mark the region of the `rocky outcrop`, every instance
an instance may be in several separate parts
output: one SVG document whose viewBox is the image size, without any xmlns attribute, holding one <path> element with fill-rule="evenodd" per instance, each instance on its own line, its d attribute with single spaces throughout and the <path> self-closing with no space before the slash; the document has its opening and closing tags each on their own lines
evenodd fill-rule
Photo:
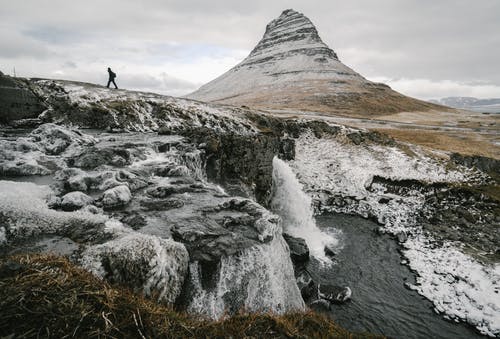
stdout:
<svg viewBox="0 0 500 339">
<path fill-rule="evenodd" d="M 463 165 L 470 168 L 474 167 L 484 172 L 492 174 L 496 176 L 500 177 L 500 160 L 498 159 L 475 155 L 464 155 L 457 153 L 452 153 L 450 156 L 451 160 L 457 164 Z"/>
<path fill-rule="evenodd" d="M 0 123 L 11 123 L 17 120 L 33 118 L 37 118 L 41 114 L 45 107 L 40 98 L 36 95 L 33 92 L 27 84 L 27 80 L 15 78 L 0 74 Z"/>
<path fill-rule="evenodd" d="M 272 160 L 274 156 L 279 156 L 284 159 L 292 159 L 294 155 L 294 139 L 284 138 L 271 134 L 260 134 L 248 136 L 230 133 L 218 134 L 206 129 L 189 130 L 185 135 L 194 142 L 203 145 L 206 159 L 206 170 L 208 179 L 223 184 L 229 191 L 245 196 L 252 196 L 260 203 L 267 206 L 270 198 L 272 182 Z"/>
<path fill-rule="evenodd" d="M 444 107 L 404 96 L 392 90 L 389 86 L 369 81 L 339 61 L 337 54 L 322 41 L 313 23 L 301 13 L 288 9 L 268 24 L 263 37 L 246 59 L 219 77 L 186 96 L 192 99 L 236 105 L 242 105 L 260 108 L 332 113 L 341 115 L 374 116 L 400 112 L 436 109 L 447 110 Z"/>
</svg>

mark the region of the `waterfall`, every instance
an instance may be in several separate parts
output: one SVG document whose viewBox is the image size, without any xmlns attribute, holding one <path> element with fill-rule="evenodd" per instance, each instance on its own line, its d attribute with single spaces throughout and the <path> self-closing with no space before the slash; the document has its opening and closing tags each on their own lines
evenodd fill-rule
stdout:
<svg viewBox="0 0 500 339">
<path fill-rule="evenodd" d="M 296 237 L 304 239 L 308 245 L 311 255 L 323 263 L 330 263 L 331 261 L 325 254 L 324 250 L 326 245 L 335 246 L 339 243 L 334 237 L 321 231 L 317 226 L 314 218 L 311 198 L 302 190 L 302 186 L 289 166 L 283 161 L 274 156 L 273 163 L 273 198 L 271 202 L 271 207 L 274 212 L 281 216 L 283 223 L 283 228 L 284 232 Z"/>
<path fill-rule="evenodd" d="M 215 273 L 215 283 L 211 289 L 203 286 L 200 265 L 196 262 L 190 264 L 189 269 L 191 297 L 188 307 L 189 312 L 203 314 L 215 320 L 227 314 L 234 314 L 240 311 L 285 313 L 304 309 L 305 305 L 296 282 L 288 248 L 281 234 L 281 229 L 275 235 L 273 240 L 268 243 L 247 248 L 238 254 L 221 258 Z"/>
</svg>

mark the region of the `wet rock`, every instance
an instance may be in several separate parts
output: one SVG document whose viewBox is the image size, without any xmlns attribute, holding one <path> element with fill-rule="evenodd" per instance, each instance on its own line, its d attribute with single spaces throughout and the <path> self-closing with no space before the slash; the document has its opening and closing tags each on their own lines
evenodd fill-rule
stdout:
<svg viewBox="0 0 500 339">
<path fill-rule="evenodd" d="M 399 232 L 395 235 L 397 239 L 397 240 L 399 243 L 403 243 L 407 241 L 408 237 L 407 233 L 403 231 L 402 231 L 400 232 Z"/>
<path fill-rule="evenodd" d="M 122 186 L 117 186 L 108 190 L 103 193 L 102 203 L 104 208 L 111 208 L 120 207 L 124 206 L 129 203 L 132 198 L 132 196 L 128 186 L 124 185 L 120 185 Z"/>
<path fill-rule="evenodd" d="M 184 201 L 180 199 L 176 198 L 171 198 L 158 200 L 145 198 L 139 201 L 140 205 L 147 210 L 154 211 L 154 210 L 159 211 L 163 211 L 176 208 L 180 208 L 184 205 Z"/>
<path fill-rule="evenodd" d="M 74 191 L 66 194 L 61 198 L 60 206 L 63 210 L 68 211 L 72 211 L 80 209 L 87 205 L 92 204 L 93 198 L 83 193 L 78 191 Z"/>
<path fill-rule="evenodd" d="M 154 174 L 158 176 L 165 177 L 180 177 L 189 175 L 189 170 L 186 166 L 174 164 L 169 164 L 171 165 L 165 165 L 157 167 L 154 170 Z"/>
<path fill-rule="evenodd" d="M 333 258 L 337 255 L 337 251 L 331 246 L 329 245 L 325 245 L 324 250 L 325 255 L 326 255 L 331 258 Z"/>
<path fill-rule="evenodd" d="M 343 303 L 347 301 L 351 298 L 352 292 L 350 288 L 346 286 L 347 287 L 333 286 L 335 285 L 318 284 L 318 295 L 320 299 L 326 300 L 332 303 L 339 304 Z"/>
<path fill-rule="evenodd" d="M 107 148 L 102 148 L 93 147 L 85 149 L 82 153 L 70 160 L 70 165 L 76 167 L 87 169 L 94 169 L 100 166 L 105 165 L 109 165 L 119 167 L 123 167 L 131 164 L 131 160 L 132 160 L 130 151 L 126 149 L 109 147 Z"/>
<path fill-rule="evenodd" d="M 246 248 L 272 241 L 279 228 L 278 218 L 251 200 L 241 199 L 232 199 L 220 205 L 203 210 L 203 216 L 195 216 L 173 221 L 174 225 L 171 230 L 173 238 L 177 241 L 184 243 L 190 254 L 192 260 L 209 262 L 218 260 L 223 256 L 230 256 Z"/>
<path fill-rule="evenodd" d="M 304 239 L 291 236 L 291 235 L 284 233 L 283 236 L 289 247 L 292 261 L 294 265 L 298 265 L 306 263 L 309 259 L 309 249 Z"/>
<path fill-rule="evenodd" d="M 81 265 L 95 274 L 113 283 L 125 283 L 138 291 L 142 292 L 146 295 L 152 295 L 169 304 L 173 304 L 180 293 L 186 276 L 189 259 L 188 253 L 182 244 L 166 239 L 134 232 L 101 245 L 92 246 L 85 250 L 80 261 Z"/>
<path fill-rule="evenodd" d="M 141 228 L 147 224 L 146 218 L 143 216 L 137 213 L 133 213 L 125 216 L 120 219 L 120 221 L 126 224 L 132 228 L 132 229 L 137 230 Z"/>
<path fill-rule="evenodd" d="M 307 270 L 302 269 L 295 273 L 297 285 L 300 291 L 303 298 L 305 302 L 318 299 L 318 285 L 314 281 L 312 277 Z"/>
<path fill-rule="evenodd" d="M 276 135 L 259 134 L 255 135 L 223 134 L 216 134 L 209 130 L 205 129 L 194 129 L 185 134 L 196 143 L 204 143 L 207 145 L 206 150 L 206 165 L 208 178 L 224 185 L 228 181 L 240 180 L 242 186 L 247 186 L 254 194 L 257 201 L 265 206 L 268 204 L 270 198 L 272 182 L 272 161 L 273 157 L 281 153 L 286 152 L 283 156 L 288 159 L 294 158 L 294 142 L 291 138 L 285 141 Z"/>
<path fill-rule="evenodd" d="M 382 197 L 377 201 L 381 204 L 388 204 L 392 199 L 393 198 L 387 197 Z"/>
<path fill-rule="evenodd" d="M 147 190 L 147 194 L 152 197 L 160 199 L 168 197 L 174 194 L 180 194 L 188 192 L 204 192 L 205 190 L 202 184 L 169 184 L 155 187 Z"/>
<path fill-rule="evenodd" d="M 13 162 L 0 162 L 0 175 L 5 176 L 12 176 L 16 177 L 21 176 L 44 175 L 48 175 L 52 173 L 52 171 L 43 166 L 42 166 L 35 162 L 31 160 L 26 160 L 20 159 Z"/>
</svg>

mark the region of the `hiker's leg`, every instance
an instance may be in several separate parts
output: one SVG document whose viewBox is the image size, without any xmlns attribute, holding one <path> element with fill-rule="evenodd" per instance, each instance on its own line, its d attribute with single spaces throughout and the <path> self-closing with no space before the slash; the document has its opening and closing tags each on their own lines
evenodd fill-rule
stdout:
<svg viewBox="0 0 500 339">
<path fill-rule="evenodd" d="M 111 79 L 109 79 L 106 87 L 109 88 L 110 82 L 111 84 Z"/>
<path fill-rule="evenodd" d="M 113 83 L 115 87 L 115 89 L 119 89 L 118 88 L 114 80 L 113 79 Z"/>
</svg>

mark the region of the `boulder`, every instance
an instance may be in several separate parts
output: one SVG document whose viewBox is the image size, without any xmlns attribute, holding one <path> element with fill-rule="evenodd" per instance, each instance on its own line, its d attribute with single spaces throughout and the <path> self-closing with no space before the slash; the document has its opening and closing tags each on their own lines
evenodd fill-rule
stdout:
<svg viewBox="0 0 500 339">
<path fill-rule="evenodd" d="M 87 248 L 82 255 L 80 262 L 82 266 L 98 276 L 114 283 L 124 283 L 148 296 L 153 295 L 162 301 L 172 305 L 180 294 L 187 272 L 189 256 L 183 244 L 174 241 L 170 239 L 162 239 L 158 237 L 133 232 L 122 237 L 105 243 Z"/>
<path fill-rule="evenodd" d="M 75 191 L 66 194 L 61 198 L 60 206 L 63 210 L 68 211 L 72 211 L 80 209 L 87 205 L 92 204 L 93 198 L 79 191 Z"/>
<path fill-rule="evenodd" d="M 291 235 L 284 233 L 283 236 L 289 247 L 290 251 L 291 258 L 294 265 L 298 265 L 306 263 L 309 259 L 309 249 L 304 239 L 291 236 Z"/>
<path fill-rule="evenodd" d="M 344 287 L 337 286 L 324 284 L 318 284 L 318 295 L 320 299 L 326 300 L 332 303 L 338 304 L 343 303 L 347 301 L 351 298 L 352 292 L 350 288 L 346 286 Z"/>
<path fill-rule="evenodd" d="M 107 190 L 103 193 L 102 202 L 104 208 L 109 208 L 120 207 L 124 206 L 129 203 L 132 198 L 130 190 L 127 185 L 120 185 Z"/>
<path fill-rule="evenodd" d="M 305 302 L 318 299 L 318 284 L 314 281 L 312 277 L 306 269 L 302 269 L 296 273 L 296 279 L 297 285 L 300 291 L 303 298 Z"/>
</svg>

